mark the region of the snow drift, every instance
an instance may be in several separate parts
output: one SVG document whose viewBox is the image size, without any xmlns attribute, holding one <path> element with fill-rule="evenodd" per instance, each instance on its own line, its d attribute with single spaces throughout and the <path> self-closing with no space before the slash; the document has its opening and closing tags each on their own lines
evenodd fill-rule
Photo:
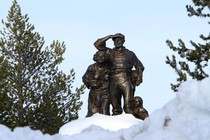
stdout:
<svg viewBox="0 0 210 140">
<path fill-rule="evenodd" d="M 186 82 L 180 85 L 179 91 L 174 99 L 170 101 L 164 106 L 160 109 L 156 110 L 147 118 L 143 121 L 135 119 L 132 115 L 126 114 L 115 116 L 108 116 L 97 114 L 96 113 L 93 117 L 81 119 L 68 123 L 60 128 L 59 134 L 53 135 L 44 135 L 39 131 L 33 131 L 28 127 L 20 128 L 16 128 L 13 132 L 9 129 L 3 125 L 0 125 L 0 140 L 40 140 L 38 139 L 47 140 L 82 140 L 86 139 L 97 140 L 123 140 L 121 139 L 130 140 L 174 140 L 206 140 L 210 139 L 210 78 L 206 78 L 205 80 L 199 81 L 194 80 Z"/>
</svg>

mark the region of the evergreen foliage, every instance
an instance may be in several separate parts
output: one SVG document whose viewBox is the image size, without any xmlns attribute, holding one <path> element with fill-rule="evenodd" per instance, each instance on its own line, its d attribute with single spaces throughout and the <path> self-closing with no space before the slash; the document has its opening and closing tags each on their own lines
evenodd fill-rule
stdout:
<svg viewBox="0 0 210 140">
<path fill-rule="evenodd" d="M 201 80 L 204 78 L 209 76 L 206 72 L 204 68 L 208 66 L 208 62 L 210 58 L 210 42 L 209 44 L 210 39 L 210 35 L 204 36 L 205 35 L 200 35 L 201 40 L 202 39 L 203 43 L 197 43 L 193 41 L 190 41 L 192 47 L 187 47 L 184 42 L 180 39 L 178 40 L 179 44 L 179 46 L 177 47 L 173 45 L 172 41 L 168 40 L 166 42 L 170 49 L 171 49 L 179 55 L 181 60 L 177 60 L 175 55 L 172 55 L 172 58 L 166 57 L 166 63 L 171 67 L 174 69 L 178 76 L 177 81 L 179 83 L 173 84 L 171 84 L 171 86 L 172 90 L 177 91 L 177 89 L 181 83 L 181 82 L 185 81 L 190 77 L 193 79 Z M 199 17 L 206 18 L 210 17 L 210 12 L 209 14 L 210 6 L 210 1 L 208 0 L 193 0 L 194 6 L 188 5 L 186 7 L 188 12 L 188 16 L 195 16 Z"/>
<path fill-rule="evenodd" d="M 34 31 L 34 25 L 30 24 L 28 15 L 21 15 L 21 9 L 16 0 L 14 0 L 7 17 L 7 21 L 2 20 L 4 27 L 0 32 L 0 82 L 0 123 L 12 128 L 19 126 L 29 126 L 33 129 L 38 129 L 45 133 L 56 134 L 61 126 L 70 121 L 78 118 L 78 111 L 83 103 L 80 100 L 80 95 L 84 93 L 85 86 L 83 85 L 75 90 L 75 93 L 71 92 L 73 83 L 75 78 L 75 73 L 73 68 L 68 76 L 61 71 L 59 71 L 58 66 L 64 60 L 63 55 L 66 49 L 64 42 L 55 41 L 48 47 L 44 47 L 45 42 L 43 37 L 40 36 L 39 33 Z"/>
</svg>

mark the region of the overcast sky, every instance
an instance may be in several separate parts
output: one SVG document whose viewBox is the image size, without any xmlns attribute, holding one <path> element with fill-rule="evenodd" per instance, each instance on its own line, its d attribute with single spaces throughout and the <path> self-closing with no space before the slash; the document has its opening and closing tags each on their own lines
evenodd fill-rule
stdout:
<svg viewBox="0 0 210 140">
<path fill-rule="evenodd" d="M 206 19 L 194 17 L 191 18 L 187 16 L 186 7 L 187 4 L 192 4 L 190 0 L 162 0 L 158 1 L 122 0 L 108 0 L 104 1 L 96 0 L 61 0 L 57 1 L 49 0 L 17 0 L 21 7 L 22 13 L 23 15 L 28 14 L 30 19 L 29 22 L 35 26 L 35 31 L 45 38 L 46 44 L 44 45 L 48 46 L 55 40 L 64 41 L 66 45 L 65 59 L 60 67 L 65 73 L 69 73 L 69 70 L 73 68 L 76 72 L 76 79 L 74 83 L 74 88 L 82 84 L 82 76 L 90 64 L 94 63 L 92 59 L 93 55 L 96 51 L 93 45 L 94 41 L 99 38 L 110 34 L 114 34 L 119 32 L 124 34 L 126 38 L 125 47 L 133 51 L 142 62 L 145 67 L 143 82 L 136 90 L 136 95 L 141 96 L 144 101 L 144 106 L 150 113 L 160 108 L 171 99 L 175 97 L 175 95 L 170 88 L 170 83 L 176 81 L 176 74 L 165 62 L 165 57 L 173 53 L 165 43 L 167 39 L 171 39 L 176 46 L 178 43 L 177 39 L 181 38 L 188 46 L 190 40 L 197 42 L 202 42 L 199 37 L 200 34 L 208 35 L 209 29 Z M 0 0 L 0 18 L 5 20 L 12 2 L 8 0 Z M 82 97 L 84 104 L 79 114 L 81 118 L 85 116 L 87 111 L 87 101 L 88 91 L 87 89 Z M 107 46 L 113 48 L 113 42 L 109 41 L 108 42 Z M 0 24 L 0 29 L 2 29 L 2 24 Z"/>
</svg>

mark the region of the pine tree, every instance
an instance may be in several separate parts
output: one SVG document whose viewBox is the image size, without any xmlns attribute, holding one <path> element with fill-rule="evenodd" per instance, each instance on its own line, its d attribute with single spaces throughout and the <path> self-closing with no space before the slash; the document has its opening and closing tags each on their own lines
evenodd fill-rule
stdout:
<svg viewBox="0 0 210 140">
<path fill-rule="evenodd" d="M 75 73 L 73 69 L 71 70 L 69 75 L 67 75 L 58 69 L 59 64 L 64 60 L 63 55 L 66 49 L 64 42 L 55 41 L 48 47 L 44 47 L 45 42 L 43 37 L 40 36 L 39 33 L 34 31 L 34 25 L 30 24 L 28 14 L 22 16 L 21 9 L 16 0 L 14 0 L 7 17 L 7 21 L 2 20 L 4 27 L 0 34 L 0 53 L 1 57 L 0 61 L 1 65 L 0 70 L 2 78 L 0 80 L 1 91 L 0 99 L 5 102 L 1 104 L 0 115 L 0 123 L 6 125 L 11 128 L 14 128 L 18 126 L 29 126 L 33 129 L 38 129 L 45 133 L 53 134 L 58 132 L 59 128 L 66 123 L 70 121 L 78 118 L 78 111 L 83 103 L 80 100 L 80 96 L 83 92 L 86 86 L 82 85 L 73 92 L 71 92 L 73 83 L 75 78 Z"/>
<path fill-rule="evenodd" d="M 181 82 L 185 81 L 190 78 L 200 80 L 204 79 L 204 78 L 209 76 L 205 70 L 206 69 L 204 68 L 208 66 L 208 62 L 210 58 L 210 42 L 209 44 L 210 39 L 210 35 L 204 36 L 205 35 L 200 35 L 201 40 L 202 39 L 203 43 L 195 43 L 194 41 L 190 41 L 192 47 L 187 47 L 184 42 L 180 39 L 178 40 L 179 44 L 179 46 L 177 47 L 173 45 L 172 41 L 168 40 L 166 42 L 170 49 L 171 49 L 179 55 L 181 60 L 177 60 L 175 55 L 172 55 L 172 58 L 166 57 L 166 63 L 172 67 L 178 75 L 177 82 L 179 82 L 175 84 L 171 84 L 171 88 L 176 92 Z M 208 0 L 193 0 L 194 6 L 188 5 L 186 7 L 188 14 L 189 17 L 195 16 L 199 17 L 206 18 L 210 17 L 209 8 L 210 10 L 210 1 Z"/>
<path fill-rule="evenodd" d="M 9 76 L 8 68 L 8 64 L 5 60 L 3 56 L 1 56 L 0 59 L 0 102 L 1 100 L 0 105 L 0 123 L 2 123 L 6 125 L 13 125 L 13 120 L 10 119 L 13 118 L 8 116 L 12 116 L 12 114 L 10 110 L 10 108 L 12 105 L 12 101 L 7 94 L 7 93 L 9 89 L 9 84 L 7 83 L 7 79 Z"/>
</svg>

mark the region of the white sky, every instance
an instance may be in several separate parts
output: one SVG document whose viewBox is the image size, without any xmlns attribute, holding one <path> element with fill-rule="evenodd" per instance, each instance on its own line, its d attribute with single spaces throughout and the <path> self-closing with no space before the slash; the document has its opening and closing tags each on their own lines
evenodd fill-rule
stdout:
<svg viewBox="0 0 210 140">
<path fill-rule="evenodd" d="M 54 40 L 65 41 L 67 49 L 65 55 L 65 60 L 60 68 L 67 73 L 73 68 L 76 73 L 76 79 L 74 83 L 74 87 L 81 85 L 82 81 L 81 77 L 85 72 L 88 66 L 93 63 L 92 57 L 96 50 L 93 45 L 94 41 L 101 37 L 119 32 L 123 33 L 126 37 L 125 47 L 135 52 L 138 58 L 141 60 L 145 67 L 143 83 L 136 90 L 136 94 L 142 97 L 144 101 L 144 107 L 151 113 L 156 109 L 160 108 L 171 99 L 176 95 L 174 94 L 170 88 L 170 83 L 176 81 L 176 75 L 173 70 L 169 66 L 165 64 L 165 56 L 172 54 L 165 42 L 168 39 L 172 40 L 175 45 L 180 37 L 187 45 L 191 39 L 192 41 L 201 42 L 198 35 L 203 34 L 207 35 L 209 32 L 207 21 L 206 19 L 199 19 L 195 17 L 191 18 L 187 16 L 186 7 L 185 9 L 186 4 L 191 4 L 191 0 L 178 0 L 174 1 L 170 0 L 152 1 L 147 1 L 133 0 L 129 1 L 121 0 L 108 0 L 104 1 L 94 0 L 89 1 L 77 0 L 61 0 L 57 1 L 47 0 L 38 0 L 34 1 L 24 0 L 17 0 L 21 7 L 23 15 L 28 14 L 30 19 L 29 22 L 35 26 L 35 31 L 40 33 L 45 39 L 47 47 Z M 5 20 L 12 2 L 7 0 L 0 0 L 0 18 Z M 87 111 L 87 103 L 88 89 L 82 97 L 84 104 L 80 113 L 81 118 L 85 116 Z M 107 43 L 109 47 L 114 47 L 111 41 Z M 0 24 L 0 29 L 2 29 L 2 24 Z"/>
</svg>

